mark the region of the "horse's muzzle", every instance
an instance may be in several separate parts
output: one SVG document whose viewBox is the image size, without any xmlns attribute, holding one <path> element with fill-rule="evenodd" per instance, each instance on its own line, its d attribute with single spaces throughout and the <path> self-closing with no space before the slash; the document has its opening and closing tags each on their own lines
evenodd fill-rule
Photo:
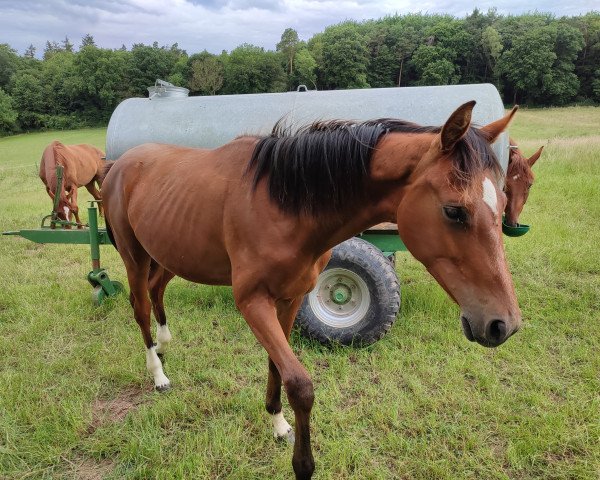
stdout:
<svg viewBox="0 0 600 480">
<path fill-rule="evenodd" d="M 483 329 L 480 331 L 476 328 L 474 329 L 470 321 L 465 315 L 461 315 L 461 322 L 464 335 L 470 341 L 475 341 L 481 345 L 487 347 L 497 347 L 503 343 L 519 329 L 518 325 L 514 328 L 509 328 L 505 321 L 501 319 L 493 319 L 485 324 Z"/>
</svg>

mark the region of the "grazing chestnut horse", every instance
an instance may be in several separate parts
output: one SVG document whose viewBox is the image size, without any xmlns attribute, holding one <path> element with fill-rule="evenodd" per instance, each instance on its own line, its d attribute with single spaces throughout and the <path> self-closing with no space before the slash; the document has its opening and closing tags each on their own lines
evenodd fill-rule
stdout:
<svg viewBox="0 0 600 480">
<path fill-rule="evenodd" d="M 47 192 L 53 201 L 56 189 L 56 167 L 60 164 L 63 168 L 63 187 L 61 191 L 58 208 L 58 216 L 61 220 L 70 221 L 72 213 L 75 217 L 76 222 L 80 224 L 77 201 L 77 189 L 83 185 L 96 200 L 100 200 L 100 194 L 95 184 L 101 185 L 101 176 L 105 167 L 104 153 L 94 146 L 85 144 L 73 145 L 65 145 L 58 141 L 54 141 L 44 149 L 40 165 L 39 175 L 46 187 Z"/>
<path fill-rule="evenodd" d="M 529 192 L 534 180 L 534 175 L 532 171 L 532 167 L 541 155 L 544 147 L 540 147 L 531 157 L 525 158 L 517 145 L 511 137 L 509 148 L 509 161 L 505 183 L 505 190 L 507 198 L 507 203 L 505 211 L 505 224 L 511 226 L 517 226 L 519 217 L 528 198 Z"/>
<path fill-rule="evenodd" d="M 470 125 L 474 100 L 459 107 L 442 127 L 423 127 L 399 120 L 383 119 L 358 123 L 346 121 L 317 122 L 294 133 L 277 126 L 268 137 L 242 136 L 219 148 L 207 150 L 149 143 L 131 149 L 110 166 L 102 187 L 107 229 L 125 264 L 131 292 L 130 300 L 146 346 L 146 364 L 159 391 L 170 387 L 159 357 L 171 339 L 164 312 L 163 295 L 168 282 L 176 274 L 190 281 L 215 285 L 232 285 L 236 305 L 269 356 L 266 404 L 277 437 L 292 439 L 291 428 L 282 415 L 280 398 L 282 382 L 295 415 L 295 439 L 292 463 L 297 479 L 310 479 L 315 468 L 310 443 L 309 418 L 314 398 L 312 381 L 287 342 L 302 298 L 313 288 L 335 245 L 381 222 L 396 222 L 403 242 L 461 308 L 461 323 L 466 338 L 492 348 L 501 344 L 520 328 L 521 316 L 505 257 L 500 221 L 506 200 L 502 191 L 503 173 L 490 145 L 509 124 L 514 112 L 478 130 Z M 153 342 L 150 321 L 151 307 L 158 322 L 156 346 Z"/>
</svg>

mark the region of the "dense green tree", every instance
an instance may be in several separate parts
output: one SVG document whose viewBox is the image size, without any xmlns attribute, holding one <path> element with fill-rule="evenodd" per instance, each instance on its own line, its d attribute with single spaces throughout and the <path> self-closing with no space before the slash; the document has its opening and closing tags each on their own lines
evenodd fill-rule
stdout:
<svg viewBox="0 0 600 480">
<path fill-rule="evenodd" d="M 45 106 L 43 112 L 51 114 L 66 115 L 73 113 L 79 109 L 79 92 L 77 87 L 79 83 L 78 74 L 74 68 L 75 54 L 62 50 L 55 53 L 41 64 L 40 75 L 42 82 L 43 93 Z"/>
<path fill-rule="evenodd" d="M 432 45 L 422 45 L 417 48 L 412 58 L 411 61 L 420 79 L 415 82 L 419 85 L 446 85 L 458 83 L 459 77 L 454 60 L 457 54 L 450 49 Z"/>
<path fill-rule="evenodd" d="M 594 87 L 600 80 L 600 71 L 598 67 L 600 64 L 600 12 L 594 11 L 580 16 L 571 18 L 566 20 L 568 24 L 578 29 L 582 33 L 583 46 L 575 63 L 575 73 L 579 79 L 580 83 L 580 89 L 579 94 L 581 98 L 594 98 L 600 102 L 600 95 L 594 92 Z"/>
<path fill-rule="evenodd" d="M 500 59 L 499 66 L 514 93 L 513 99 L 514 103 L 522 99 L 527 102 L 563 104 L 573 99 L 579 88 L 579 82 L 574 72 L 574 61 L 583 44 L 581 34 L 577 29 L 565 24 L 550 24 L 533 28 L 513 38 L 511 48 L 504 51 Z"/>
<path fill-rule="evenodd" d="M 243 44 L 235 49 L 226 57 L 222 56 L 224 63 L 225 78 L 223 89 L 224 93 L 257 93 L 285 91 L 286 87 L 286 77 L 282 65 L 280 54 L 275 52 L 266 51 L 261 47 L 248 44 Z"/>
<path fill-rule="evenodd" d="M 96 47 L 96 44 L 94 39 L 92 35 L 88 33 L 82 39 L 80 47 L 81 48 L 88 47 L 86 46 Z"/>
<path fill-rule="evenodd" d="M 482 13 L 479 9 L 475 8 L 471 14 L 466 16 L 462 25 L 466 32 L 470 35 L 469 46 L 466 52 L 463 53 L 463 65 L 460 66 L 461 72 L 461 83 L 471 82 L 473 83 L 488 82 L 499 83 L 496 65 L 500 54 L 496 52 L 499 47 L 503 48 L 500 35 L 494 27 L 500 17 L 495 9 L 489 9 L 486 13 Z"/>
<path fill-rule="evenodd" d="M 36 47 L 32 44 L 30 44 L 24 53 L 24 57 L 27 58 L 33 59 L 35 57 Z"/>
<path fill-rule="evenodd" d="M 361 88 L 369 87 L 367 80 L 367 72 L 369 60 L 369 54 L 365 38 L 360 31 L 358 25 L 354 22 L 347 22 L 326 28 L 322 37 L 323 51 L 323 62 L 322 67 L 325 87 L 330 89 Z"/>
<path fill-rule="evenodd" d="M 316 67 L 315 74 L 317 79 L 316 82 L 318 88 L 323 88 L 324 84 L 324 71 L 323 67 L 324 63 L 323 56 L 323 33 L 316 33 L 312 38 L 308 40 L 307 44 L 307 48 L 310 54 L 316 62 Z"/>
<path fill-rule="evenodd" d="M 195 57 L 191 62 L 191 77 L 189 83 L 190 91 L 197 92 L 206 95 L 214 95 L 220 90 L 223 85 L 224 79 L 224 68 L 222 62 L 217 56 L 205 51 Z"/>
<path fill-rule="evenodd" d="M 583 36 L 579 30 L 563 22 L 559 22 L 551 27 L 554 27 L 556 34 L 554 48 L 556 55 L 556 60 L 552 67 L 550 81 L 546 80 L 545 89 L 545 94 L 539 101 L 556 105 L 561 105 L 573 100 L 579 90 L 580 82 L 577 76 L 574 72 L 575 68 L 575 62 L 579 53 L 584 46 Z"/>
<path fill-rule="evenodd" d="M 499 62 L 499 66 L 504 76 L 514 91 L 513 103 L 523 100 L 531 99 L 540 92 L 544 78 L 549 75 L 553 64 L 556 59 L 556 55 L 553 51 L 553 36 L 551 30 L 546 26 L 539 26 L 526 31 L 520 35 L 513 38 L 511 47 L 503 52 Z"/>
<path fill-rule="evenodd" d="M 0 44 L 0 88 L 6 89 L 9 84 L 11 77 L 17 70 L 19 66 L 19 58 L 16 51 L 7 44 Z"/>
<path fill-rule="evenodd" d="M 155 83 L 157 79 L 166 80 L 173 68 L 177 62 L 179 55 L 171 51 L 166 47 L 160 47 L 155 42 L 152 46 L 137 44 L 133 45 L 131 52 L 131 58 L 127 66 L 127 75 L 132 95 L 137 96 L 143 96 L 147 93 L 146 89 Z"/>
<path fill-rule="evenodd" d="M 307 48 L 301 48 L 296 54 L 296 65 L 294 75 L 297 85 L 303 84 L 310 88 L 317 89 L 317 76 L 316 72 L 317 68 L 317 63 L 310 52 Z"/>
<path fill-rule="evenodd" d="M 494 83 L 498 84 L 499 71 L 498 73 L 497 64 L 503 49 L 502 38 L 496 29 L 492 26 L 488 26 L 482 31 L 481 42 L 482 50 L 486 61 L 485 66 L 484 78 L 488 78 L 488 72 L 494 80 Z"/>
<path fill-rule="evenodd" d="M 62 50 L 63 50 L 70 53 L 74 52 L 74 46 L 70 41 L 67 35 L 65 38 L 62 42 Z"/>
<path fill-rule="evenodd" d="M 13 108 L 18 112 L 18 122 L 20 127 L 26 130 L 42 128 L 46 126 L 42 120 L 42 115 L 46 109 L 46 103 L 40 73 L 34 70 L 25 70 L 15 73 L 11 79 L 11 84 L 10 88 Z"/>
<path fill-rule="evenodd" d="M 281 41 L 276 44 L 276 50 L 282 53 L 285 57 L 287 74 L 291 76 L 293 73 L 294 59 L 300 42 L 299 40 L 298 33 L 293 28 L 286 28 L 281 37 Z"/>
<path fill-rule="evenodd" d="M 89 121 L 95 122 L 106 120 L 112 111 L 123 98 L 129 96 L 130 90 L 125 80 L 127 66 L 131 59 L 132 54 L 128 52 L 101 49 L 94 46 L 85 46 L 80 49 L 74 60 L 74 69 L 76 80 L 76 89 L 79 109 Z"/>
<path fill-rule="evenodd" d="M 395 85 L 397 68 L 396 59 L 396 53 L 394 50 L 394 40 L 390 31 L 390 26 L 379 22 L 369 22 L 366 24 L 365 35 L 366 41 L 369 52 L 369 61 L 367 71 L 367 81 L 371 87 L 390 87 Z"/>
<path fill-rule="evenodd" d="M 403 75 L 405 68 L 405 62 L 411 57 L 418 46 L 420 41 L 420 36 L 415 26 L 408 24 L 405 22 L 399 22 L 391 28 L 390 31 L 391 36 L 395 39 L 393 50 L 395 55 L 395 61 L 398 65 L 397 79 L 395 84 L 401 87 L 403 79 Z"/>
<path fill-rule="evenodd" d="M 0 134 L 5 134 L 13 132 L 17 129 L 17 120 L 18 114 L 13 108 L 12 101 L 11 97 L 0 87 Z"/>
<path fill-rule="evenodd" d="M 600 102 L 600 68 L 595 71 L 595 77 L 592 81 L 592 93 L 593 97 L 596 102 Z"/>
<path fill-rule="evenodd" d="M 43 59 L 46 60 L 50 59 L 53 55 L 57 53 L 62 51 L 62 49 L 58 43 L 59 42 L 53 41 L 47 41 L 46 44 L 43 55 Z"/>
<path fill-rule="evenodd" d="M 190 70 L 190 59 L 186 54 L 182 54 L 177 60 L 171 72 L 167 78 L 167 81 L 177 86 L 185 86 L 189 83 L 189 79 L 191 75 Z"/>
<path fill-rule="evenodd" d="M 132 47 L 131 56 L 127 64 L 127 75 L 131 96 L 144 96 L 147 92 L 146 88 L 154 84 L 157 79 L 167 80 L 181 56 L 187 56 L 184 51 L 179 50 L 176 44 L 170 47 L 159 47 L 155 41 L 152 46 L 140 44 L 136 44 Z"/>
</svg>

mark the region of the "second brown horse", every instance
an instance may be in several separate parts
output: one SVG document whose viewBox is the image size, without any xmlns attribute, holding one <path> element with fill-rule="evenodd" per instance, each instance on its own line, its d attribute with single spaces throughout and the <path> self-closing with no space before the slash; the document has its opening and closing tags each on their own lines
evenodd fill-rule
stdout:
<svg viewBox="0 0 600 480">
<path fill-rule="evenodd" d="M 40 164 L 39 176 L 45 185 L 48 195 L 54 200 L 56 189 L 56 169 L 59 164 L 63 167 L 63 178 L 57 214 L 61 220 L 70 221 L 71 215 L 75 216 L 76 223 L 80 224 L 80 219 L 78 214 L 77 193 L 79 187 L 84 186 L 97 201 L 101 198 L 96 183 L 100 186 L 105 162 L 104 153 L 99 149 L 89 144 L 65 145 L 58 141 L 53 141 L 43 152 Z"/>
<path fill-rule="evenodd" d="M 505 190 L 507 197 L 507 203 L 505 211 L 505 223 L 509 226 L 517 226 L 519 217 L 528 198 L 530 190 L 534 182 L 534 176 L 532 168 L 541 155 L 544 147 L 540 147 L 531 157 L 526 158 L 514 140 L 511 137 L 509 148 L 509 162 L 506 177 L 505 186 Z"/>
<path fill-rule="evenodd" d="M 272 418 L 275 436 L 288 437 L 291 429 L 283 416 L 280 398 L 282 382 L 295 415 L 295 439 L 292 463 L 297 479 L 310 479 L 315 468 L 310 443 L 309 419 L 314 399 L 313 382 L 288 343 L 291 327 L 304 295 L 314 288 L 318 275 L 327 263 L 333 246 L 381 222 L 396 222 L 403 242 L 461 308 L 460 320 L 466 338 L 489 347 L 500 345 L 520 328 L 521 316 L 505 257 L 500 220 L 507 199 L 502 191 L 503 173 L 490 145 L 507 126 L 516 109 L 505 117 L 480 129 L 470 127 L 474 100 L 459 107 L 442 127 L 423 127 L 391 118 L 359 123 L 342 121 L 317 122 L 294 134 L 277 127 L 270 137 L 241 137 L 213 151 L 147 143 L 130 150 L 112 165 L 103 184 L 103 197 L 108 230 L 126 266 L 134 316 L 141 329 L 146 349 L 146 364 L 159 390 L 170 387 L 159 357 L 171 339 L 164 312 L 163 295 L 167 283 L 175 274 L 194 282 L 217 285 L 232 285 L 235 302 L 247 323 L 269 355 L 266 408 Z M 157 344 L 153 343 L 149 319 L 152 307 L 158 321 Z"/>
</svg>

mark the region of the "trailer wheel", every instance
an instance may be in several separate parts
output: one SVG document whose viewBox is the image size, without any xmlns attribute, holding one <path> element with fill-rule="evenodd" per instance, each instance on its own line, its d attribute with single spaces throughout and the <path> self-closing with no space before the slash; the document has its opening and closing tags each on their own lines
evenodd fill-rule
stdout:
<svg viewBox="0 0 600 480">
<path fill-rule="evenodd" d="M 302 333 L 323 343 L 339 343 L 345 345 L 369 345 L 383 337 L 391 327 L 397 316 L 400 306 L 400 288 L 398 279 L 393 265 L 383 253 L 371 244 L 358 238 L 352 238 L 335 247 L 330 261 L 319 277 L 315 288 L 305 297 L 296 319 Z"/>
</svg>

